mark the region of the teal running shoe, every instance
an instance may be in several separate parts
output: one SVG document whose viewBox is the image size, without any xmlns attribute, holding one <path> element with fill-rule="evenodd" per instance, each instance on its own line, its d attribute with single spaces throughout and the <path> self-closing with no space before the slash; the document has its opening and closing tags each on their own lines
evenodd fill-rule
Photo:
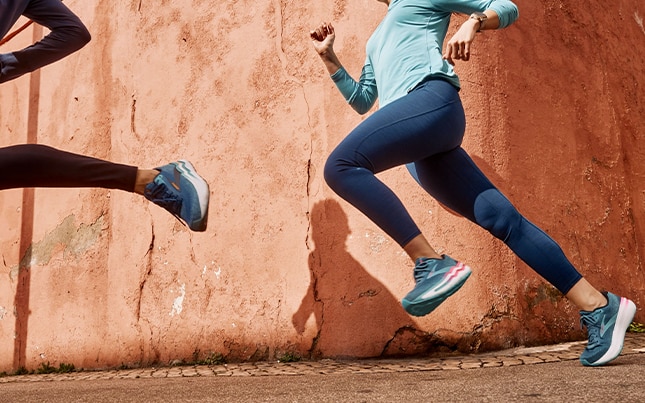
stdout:
<svg viewBox="0 0 645 403">
<path fill-rule="evenodd" d="M 636 306 L 632 301 L 626 298 L 617 296 L 608 292 L 603 292 L 609 302 L 606 306 L 598 308 L 593 311 L 580 311 L 581 318 L 581 326 L 586 326 L 588 333 L 588 343 L 580 358 L 581 363 L 586 366 L 598 366 L 606 364 L 616 358 L 622 351 L 625 335 L 628 328 L 632 321 L 636 311 Z"/>
<path fill-rule="evenodd" d="M 192 231 L 206 231 L 207 223 L 210 192 L 207 183 L 196 171 L 191 162 L 180 160 L 157 168 L 159 174 L 145 188 L 144 195 L 147 199 L 165 209 L 186 224 Z"/>
<path fill-rule="evenodd" d="M 468 266 L 451 258 L 447 255 L 443 255 L 443 259 L 425 258 L 420 258 L 415 261 L 414 276 L 416 283 L 415 288 L 405 296 L 402 301 L 402 306 L 410 315 L 417 316 L 423 316 L 428 314 L 438 307 L 442 302 L 461 288 L 472 272 Z"/>
</svg>

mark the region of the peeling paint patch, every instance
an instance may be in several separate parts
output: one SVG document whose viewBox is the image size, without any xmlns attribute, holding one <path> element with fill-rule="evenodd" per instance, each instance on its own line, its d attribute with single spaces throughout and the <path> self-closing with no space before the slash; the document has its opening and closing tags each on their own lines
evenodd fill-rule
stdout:
<svg viewBox="0 0 645 403">
<path fill-rule="evenodd" d="M 639 26 L 645 35 L 645 28 L 643 22 L 643 18 L 636 12 L 634 13 L 634 18 L 636 22 Z"/>
<path fill-rule="evenodd" d="M 221 279 L 220 278 L 222 271 L 220 266 L 217 266 L 217 270 L 216 272 L 214 268 L 213 270 L 213 274 L 214 273 L 217 279 Z M 208 270 L 208 264 L 205 264 L 202 270 L 201 276 L 202 278 L 207 274 Z M 215 261 L 211 261 L 210 264 L 210 265 L 214 267 L 215 265 Z"/>
<path fill-rule="evenodd" d="M 185 283 L 181 285 L 180 290 L 180 295 L 174 300 L 170 315 L 171 316 L 179 315 L 182 312 L 183 308 L 183 302 L 186 294 L 185 287 Z"/>
<path fill-rule="evenodd" d="M 74 215 L 69 215 L 54 229 L 45 235 L 41 241 L 31 244 L 21 259 L 20 263 L 11 268 L 10 277 L 14 282 L 17 278 L 20 268 L 48 264 L 53 256 L 62 250 L 64 255 L 68 256 L 70 255 L 75 256 L 82 255 L 96 243 L 104 227 L 104 216 L 100 215 L 95 222 L 88 225 L 82 224 L 76 228 Z"/>
<path fill-rule="evenodd" d="M 386 237 L 381 234 L 377 233 L 369 233 L 369 232 L 365 234 L 365 238 L 367 238 L 369 243 L 369 248 L 374 252 L 381 252 L 384 245 L 387 245 L 388 241 Z"/>
<path fill-rule="evenodd" d="M 7 313 L 7 311 L 5 307 L 0 306 L 0 320 L 3 320 Z"/>
</svg>

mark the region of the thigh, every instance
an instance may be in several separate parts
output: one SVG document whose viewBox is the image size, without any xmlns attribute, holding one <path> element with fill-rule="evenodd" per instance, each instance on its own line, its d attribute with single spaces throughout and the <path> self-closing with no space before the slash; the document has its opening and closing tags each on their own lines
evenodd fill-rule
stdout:
<svg viewBox="0 0 645 403">
<path fill-rule="evenodd" d="M 333 155 L 344 160 L 355 160 L 358 165 L 367 168 L 376 173 L 397 166 L 422 159 L 458 147 L 462 140 L 465 126 L 464 111 L 456 90 L 450 83 L 433 79 L 409 94 L 389 104 L 375 112 L 350 133 L 339 145 Z"/>
</svg>

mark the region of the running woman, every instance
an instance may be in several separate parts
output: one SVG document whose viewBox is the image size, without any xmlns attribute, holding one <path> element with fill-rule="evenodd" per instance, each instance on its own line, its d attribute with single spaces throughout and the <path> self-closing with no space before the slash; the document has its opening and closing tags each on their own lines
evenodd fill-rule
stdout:
<svg viewBox="0 0 645 403">
<path fill-rule="evenodd" d="M 75 154 L 38 144 L 22 144 L 0 148 L 0 190 L 25 187 L 94 187 L 116 189 L 139 194 L 170 212 L 194 231 L 206 231 L 210 191 L 208 185 L 189 161 L 180 160 L 154 169 L 146 169 L 114 163 L 86 156 Z M 50 33 L 40 41 L 22 50 L 0 55 L 0 83 L 12 80 L 63 58 L 80 49 L 91 40 L 90 34 L 80 19 L 59 0 L 0 0 L 0 38 L 4 37 L 21 15 L 50 29 Z"/>
<path fill-rule="evenodd" d="M 478 168 L 461 146 L 465 128 L 465 114 L 458 94 L 460 82 L 453 68 L 455 61 L 469 61 L 476 32 L 508 27 L 518 18 L 518 8 L 509 0 L 377 0 L 388 5 L 387 13 L 368 41 L 366 48 L 367 55 L 359 80 L 353 79 L 343 67 L 333 49 L 335 31 L 332 23 L 323 23 L 310 32 L 313 45 L 342 95 L 359 114 L 367 113 L 379 98 L 379 109 L 362 122 L 336 147 L 327 160 L 324 171 L 325 180 L 337 194 L 361 211 L 400 245 L 415 264 L 413 271 L 416 285 L 402 300 L 403 308 L 413 316 L 428 315 L 447 298 L 461 288 L 472 272 L 468 266 L 446 255 L 439 255 L 426 239 L 399 199 L 375 174 L 405 164 L 422 188 L 439 202 L 487 230 L 494 236 L 505 242 L 514 253 L 579 307 L 582 322 L 588 329 L 588 343 L 580 358 L 581 364 L 591 366 L 603 365 L 616 358 L 622 350 L 625 333 L 636 311 L 634 302 L 607 292 L 600 292 L 587 281 L 568 260 L 558 244 L 539 228 L 527 221 Z M 444 44 L 452 13 L 470 15 L 454 35 Z"/>
</svg>

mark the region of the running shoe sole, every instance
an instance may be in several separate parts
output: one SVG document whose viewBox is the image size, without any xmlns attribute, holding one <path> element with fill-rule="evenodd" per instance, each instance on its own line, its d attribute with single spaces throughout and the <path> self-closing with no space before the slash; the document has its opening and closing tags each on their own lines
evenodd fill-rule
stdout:
<svg viewBox="0 0 645 403">
<path fill-rule="evenodd" d="M 601 366 L 613 360 L 618 357 L 623 349 L 625 334 L 635 315 L 636 309 L 635 304 L 627 298 L 621 297 L 619 309 L 617 314 L 617 318 L 613 329 L 611 343 L 609 348 L 605 354 L 593 363 L 583 359 L 581 359 L 582 364 L 586 366 Z"/>
<path fill-rule="evenodd" d="M 190 182 L 195 189 L 198 197 L 201 215 L 201 219 L 188 223 L 189 228 L 195 231 L 206 231 L 209 205 L 209 199 L 210 193 L 208 184 L 197 172 L 193 165 L 188 160 L 180 160 L 173 164 L 178 172 L 186 179 Z"/>
<path fill-rule="evenodd" d="M 403 308 L 411 315 L 420 317 L 430 313 L 449 297 L 458 291 L 463 285 L 472 273 L 470 267 L 459 261 L 458 264 L 452 267 L 441 283 L 412 300 L 405 298 L 402 301 Z"/>
</svg>

